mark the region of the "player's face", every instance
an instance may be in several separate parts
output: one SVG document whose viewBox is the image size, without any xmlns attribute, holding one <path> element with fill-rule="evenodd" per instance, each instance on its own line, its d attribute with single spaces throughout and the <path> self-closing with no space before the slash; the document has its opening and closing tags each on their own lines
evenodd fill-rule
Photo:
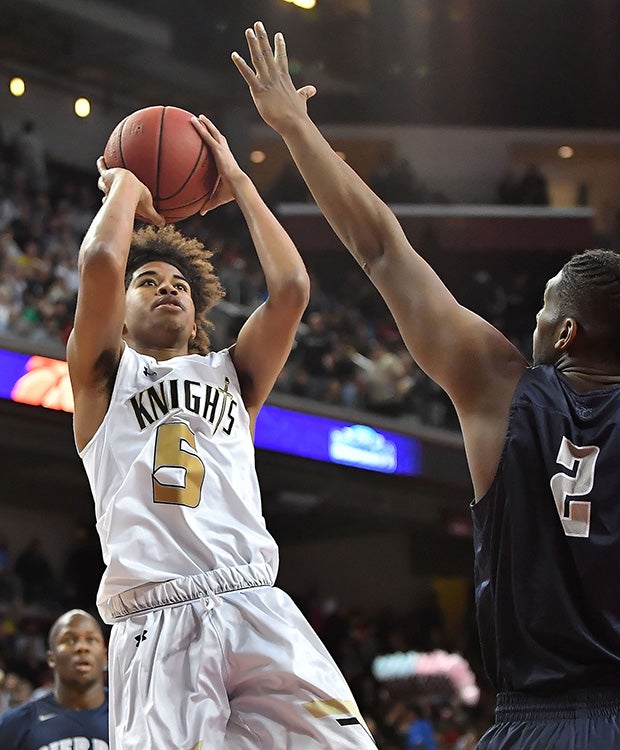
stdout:
<svg viewBox="0 0 620 750">
<path fill-rule="evenodd" d="M 100 629 L 94 618 L 80 614 L 72 614 L 66 621 L 62 621 L 54 634 L 48 655 L 48 663 L 55 672 L 61 683 L 75 688 L 86 687 L 103 682 L 103 674 L 107 658 L 105 643 Z"/>
<path fill-rule="evenodd" d="M 561 272 L 549 280 L 545 289 L 543 301 L 543 306 L 536 316 L 536 327 L 533 334 L 533 361 L 534 365 L 545 364 L 554 364 L 558 356 L 555 346 L 555 335 L 559 318 L 557 306 L 557 286 L 561 277 Z"/>
<path fill-rule="evenodd" d="M 125 324 L 129 340 L 135 344 L 150 347 L 172 347 L 187 343 L 196 334 L 195 319 L 195 310 L 189 283 L 174 265 L 161 261 L 151 261 L 140 267 L 134 272 L 126 294 L 126 309 Z"/>
</svg>

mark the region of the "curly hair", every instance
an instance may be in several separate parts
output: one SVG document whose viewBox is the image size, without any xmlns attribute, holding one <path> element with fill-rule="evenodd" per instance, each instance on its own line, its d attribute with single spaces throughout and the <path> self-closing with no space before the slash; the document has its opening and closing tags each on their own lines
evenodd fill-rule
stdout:
<svg viewBox="0 0 620 750">
<path fill-rule="evenodd" d="M 591 338 L 595 340 L 613 356 L 620 359 L 620 338 L 618 334 L 618 325 L 620 321 L 620 255 L 614 251 L 606 249 L 590 249 L 575 255 L 564 265 L 557 288 L 557 295 L 561 314 L 574 316 L 589 329 Z"/>
<path fill-rule="evenodd" d="M 170 263 L 180 270 L 189 283 L 195 307 L 197 332 L 195 338 L 189 342 L 189 353 L 207 354 L 211 345 L 208 332 L 212 325 L 205 316 L 224 295 L 224 291 L 210 261 L 213 253 L 204 246 L 198 239 L 186 237 L 171 224 L 158 229 L 153 226 L 147 226 L 137 230 L 133 234 L 125 272 L 125 289 L 129 286 L 133 273 L 144 264 L 153 261 L 160 261 Z"/>
</svg>

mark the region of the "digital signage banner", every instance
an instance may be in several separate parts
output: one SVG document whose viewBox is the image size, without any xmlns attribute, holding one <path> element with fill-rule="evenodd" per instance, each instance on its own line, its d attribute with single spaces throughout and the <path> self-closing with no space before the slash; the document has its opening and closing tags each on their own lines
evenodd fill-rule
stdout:
<svg viewBox="0 0 620 750">
<path fill-rule="evenodd" d="M 384 473 L 408 475 L 419 475 L 421 471 L 421 442 L 410 436 L 373 427 L 282 408 L 267 404 L 260 411 L 255 430 L 255 444 L 257 448 Z M 73 401 L 66 361 L 0 349 L 0 397 L 23 403 L 69 412 L 73 412 Z"/>
</svg>

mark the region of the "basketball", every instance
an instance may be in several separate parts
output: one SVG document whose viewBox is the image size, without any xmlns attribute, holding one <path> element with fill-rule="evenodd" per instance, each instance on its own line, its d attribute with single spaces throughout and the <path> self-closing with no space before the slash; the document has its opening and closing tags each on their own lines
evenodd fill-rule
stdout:
<svg viewBox="0 0 620 750">
<path fill-rule="evenodd" d="M 123 119 L 115 128 L 109 138 L 104 151 L 104 158 L 107 168 L 122 167 L 132 172 L 148 187 L 152 195 L 155 208 L 169 223 L 183 220 L 199 212 L 215 191 L 219 180 L 216 164 L 209 149 L 191 123 L 192 113 L 176 107 L 159 105 L 137 110 Z"/>
</svg>

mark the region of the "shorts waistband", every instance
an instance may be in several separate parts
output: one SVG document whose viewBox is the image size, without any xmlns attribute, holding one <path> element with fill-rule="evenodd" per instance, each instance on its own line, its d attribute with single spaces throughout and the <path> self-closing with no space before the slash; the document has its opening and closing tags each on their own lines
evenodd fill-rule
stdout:
<svg viewBox="0 0 620 750">
<path fill-rule="evenodd" d="M 219 595 L 224 593 L 263 586 L 273 586 L 274 576 L 270 566 L 265 563 L 254 563 L 246 565 L 207 571 L 197 575 L 177 578 L 162 582 L 145 584 L 128 590 L 111 597 L 100 606 L 103 621 L 109 622 L 120 619 L 136 613 Z"/>
<path fill-rule="evenodd" d="M 516 692 L 504 692 L 498 694 L 495 715 L 497 722 L 553 719 L 557 720 L 566 719 L 591 718 L 610 716 L 618 716 L 620 712 L 620 688 L 598 688 L 589 690 L 578 691 L 552 696 L 537 696 Z"/>
</svg>

